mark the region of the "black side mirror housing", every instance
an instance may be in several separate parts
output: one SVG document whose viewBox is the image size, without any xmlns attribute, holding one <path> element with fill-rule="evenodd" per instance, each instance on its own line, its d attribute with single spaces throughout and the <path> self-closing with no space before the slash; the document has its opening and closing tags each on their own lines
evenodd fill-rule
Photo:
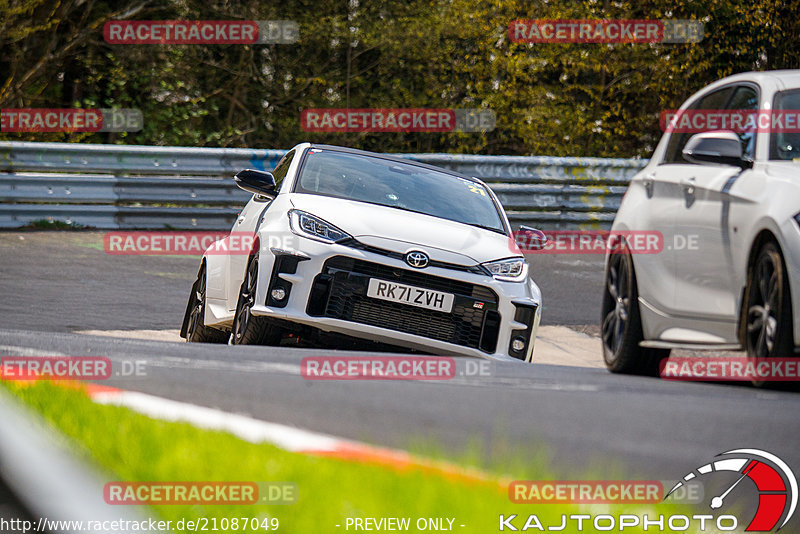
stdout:
<svg viewBox="0 0 800 534">
<path fill-rule="evenodd" d="M 234 181 L 239 188 L 257 195 L 273 198 L 278 194 L 275 180 L 273 175 L 269 172 L 251 169 L 246 169 L 238 172 L 234 177 Z"/>
<path fill-rule="evenodd" d="M 700 164 L 731 165 L 739 167 L 743 169 L 752 167 L 752 161 L 744 158 L 740 139 L 734 132 L 726 130 L 699 133 L 692 136 L 686 144 L 682 152 L 683 156 L 689 161 Z"/>
</svg>

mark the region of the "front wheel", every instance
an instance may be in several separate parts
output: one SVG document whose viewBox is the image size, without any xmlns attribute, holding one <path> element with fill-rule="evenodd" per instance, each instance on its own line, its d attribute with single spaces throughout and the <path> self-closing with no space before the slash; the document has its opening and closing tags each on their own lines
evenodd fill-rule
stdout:
<svg viewBox="0 0 800 534">
<path fill-rule="evenodd" d="M 745 345 L 748 358 L 790 357 L 793 353 L 792 328 L 792 314 L 788 283 L 781 254 L 774 242 L 768 242 L 761 249 L 749 274 L 745 300 L 746 304 L 746 318 Z M 754 380 L 753 385 L 762 386 L 767 382 Z"/>
<path fill-rule="evenodd" d="M 251 310 L 255 303 L 255 297 L 257 286 L 259 253 L 255 252 L 249 258 L 244 279 L 240 289 L 234 320 L 231 340 L 232 344 L 241 345 L 278 345 L 282 337 L 282 330 L 276 326 L 267 318 L 252 315 Z"/>
<path fill-rule="evenodd" d="M 637 374 L 657 376 L 661 359 L 668 357 L 670 352 L 668 349 L 641 348 L 639 344 L 643 337 L 638 301 L 638 294 L 632 259 L 628 253 L 611 254 L 606 274 L 602 310 L 601 330 L 604 360 L 608 369 L 614 373 Z"/>
</svg>

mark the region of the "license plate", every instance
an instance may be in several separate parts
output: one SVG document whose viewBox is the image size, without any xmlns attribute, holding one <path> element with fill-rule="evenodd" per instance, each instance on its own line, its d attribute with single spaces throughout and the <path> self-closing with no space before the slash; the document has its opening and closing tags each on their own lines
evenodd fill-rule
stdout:
<svg viewBox="0 0 800 534">
<path fill-rule="evenodd" d="M 444 312 L 448 313 L 452 311 L 454 299 L 454 295 L 452 294 L 372 278 L 369 281 L 367 296 L 373 298 L 410 305 L 422 308 Z"/>
</svg>

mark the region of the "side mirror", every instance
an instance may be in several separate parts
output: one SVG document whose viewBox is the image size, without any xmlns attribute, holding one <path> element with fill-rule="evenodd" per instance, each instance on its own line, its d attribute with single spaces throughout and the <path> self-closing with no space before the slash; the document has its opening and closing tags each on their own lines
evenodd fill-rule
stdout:
<svg viewBox="0 0 800 534">
<path fill-rule="evenodd" d="M 246 191 L 259 195 L 273 198 L 277 196 L 276 183 L 273 175 L 269 172 L 250 169 L 245 169 L 237 173 L 234 177 L 234 181 L 238 187 Z"/>
<path fill-rule="evenodd" d="M 724 130 L 720 131 L 703 132 L 693 135 L 686 144 L 682 152 L 683 156 L 690 162 L 702 164 L 720 164 L 737 166 L 744 169 L 752 166 L 752 161 L 748 160 L 743 157 L 741 142 L 738 136 L 733 131 Z"/>
<path fill-rule="evenodd" d="M 518 247 L 524 252 L 544 249 L 548 242 L 548 238 L 544 232 L 538 229 L 524 225 L 521 225 L 519 229 L 515 234 L 515 241 Z"/>
</svg>

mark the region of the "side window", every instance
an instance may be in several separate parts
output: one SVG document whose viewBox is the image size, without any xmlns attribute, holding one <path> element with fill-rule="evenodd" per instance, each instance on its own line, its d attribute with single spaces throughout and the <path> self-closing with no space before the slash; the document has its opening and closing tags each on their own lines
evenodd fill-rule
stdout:
<svg viewBox="0 0 800 534">
<path fill-rule="evenodd" d="M 686 164 L 692 163 L 683 158 L 682 151 L 689 139 L 695 132 L 676 132 L 671 135 L 665 154 L 663 163 Z M 725 108 L 734 91 L 734 87 L 726 87 L 711 93 L 703 97 L 695 103 L 691 105 L 688 109 L 693 110 L 701 109 L 706 110 L 721 110 Z"/>
<path fill-rule="evenodd" d="M 275 179 L 278 190 L 283 180 L 286 176 L 288 172 L 291 162 L 295 153 L 294 149 L 286 154 L 284 156 L 278 163 L 273 170 L 272 173 Z"/>
<path fill-rule="evenodd" d="M 794 160 L 800 157 L 800 132 L 795 128 L 789 128 L 788 124 L 784 123 L 787 127 L 783 129 L 777 129 L 770 133 L 770 160 Z M 796 114 L 795 110 L 800 109 L 800 90 L 793 89 L 785 92 L 778 93 L 774 98 L 773 108 L 774 112 L 783 114 L 784 122 L 788 116 L 784 113 Z"/>
<path fill-rule="evenodd" d="M 730 102 L 726 108 L 730 110 L 758 110 L 758 93 L 752 86 L 739 86 L 736 90 Z M 756 129 L 755 122 L 749 131 L 741 132 L 736 132 L 740 138 L 742 145 L 743 155 L 754 160 L 755 151 Z"/>
</svg>

